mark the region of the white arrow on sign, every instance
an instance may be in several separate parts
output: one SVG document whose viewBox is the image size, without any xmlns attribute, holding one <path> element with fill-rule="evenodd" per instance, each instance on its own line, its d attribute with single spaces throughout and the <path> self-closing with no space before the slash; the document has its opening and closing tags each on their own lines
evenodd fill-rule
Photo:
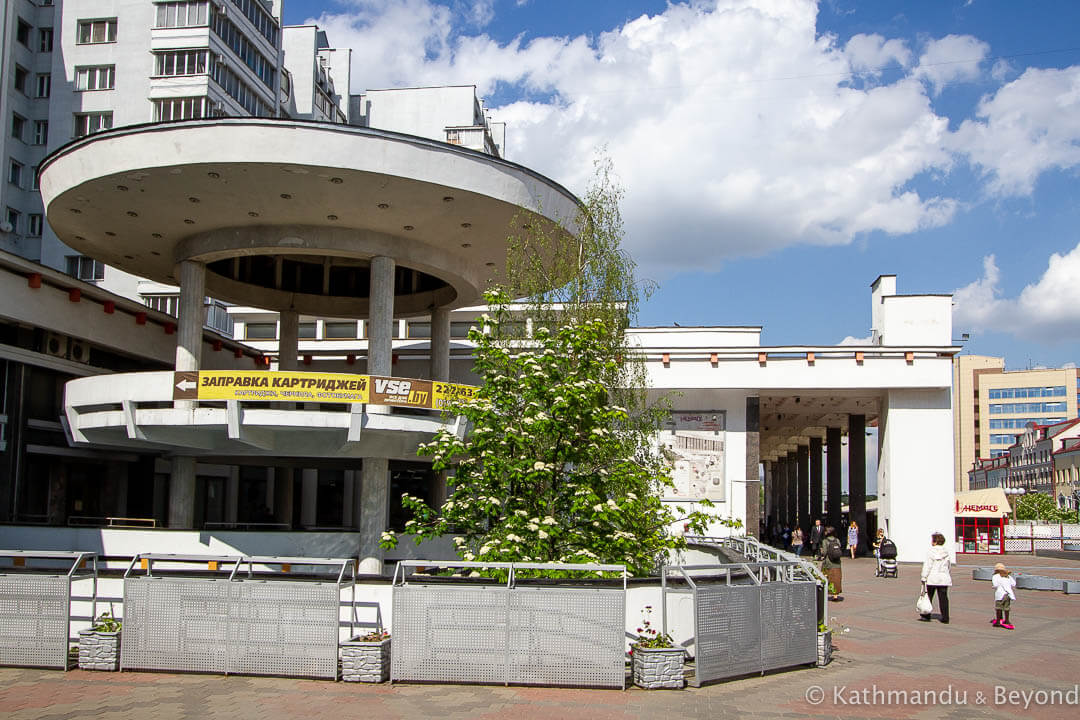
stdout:
<svg viewBox="0 0 1080 720">
<path fill-rule="evenodd" d="M 181 391 L 186 391 L 194 389 L 197 387 L 197 383 L 191 380 L 185 379 L 175 385 L 175 387 Z"/>
</svg>

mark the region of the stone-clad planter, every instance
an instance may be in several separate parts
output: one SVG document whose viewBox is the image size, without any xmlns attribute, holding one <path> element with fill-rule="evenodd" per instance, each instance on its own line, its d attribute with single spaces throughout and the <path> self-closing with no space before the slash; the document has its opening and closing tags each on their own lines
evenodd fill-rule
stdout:
<svg viewBox="0 0 1080 720">
<path fill-rule="evenodd" d="M 645 689 L 655 689 L 668 688 L 681 689 L 685 686 L 684 669 L 685 651 L 681 648 L 644 648 L 634 645 L 632 656 L 632 671 L 634 684 Z"/>
<path fill-rule="evenodd" d="M 385 682 L 389 679 L 390 667 L 391 637 L 381 641 L 373 642 L 354 640 L 341 643 L 342 680 L 350 682 L 369 682 L 376 683 Z"/>
<path fill-rule="evenodd" d="M 110 632 L 90 630 L 81 630 L 79 634 L 79 644 L 78 667 L 84 670 L 115 671 L 119 670 L 119 657 L 121 638 L 121 631 Z"/>
<path fill-rule="evenodd" d="M 824 667 L 831 661 L 833 649 L 832 642 L 832 631 L 826 631 L 817 633 L 817 666 Z"/>
</svg>

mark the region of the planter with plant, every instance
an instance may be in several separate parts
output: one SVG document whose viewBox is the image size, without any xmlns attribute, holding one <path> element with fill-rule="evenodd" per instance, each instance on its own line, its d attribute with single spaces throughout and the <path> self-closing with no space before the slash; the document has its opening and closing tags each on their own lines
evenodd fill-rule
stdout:
<svg viewBox="0 0 1080 720">
<path fill-rule="evenodd" d="M 652 606 L 645 606 L 642 612 L 642 626 L 637 628 L 638 636 L 631 648 L 633 684 L 646 689 L 683 688 L 685 684 L 684 670 L 685 652 L 683 648 L 675 646 L 669 635 L 652 627 L 651 620 Z"/>
<path fill-rule="evenodd" d="M 108 612 L 103 612 L 94 622 L 91 629 L 79 631 L 78 668 L 86 670 L 115 671 L 119 669 L 119 658 L 121 639 L 122 621 L 116 619 Z"/>
<path fill-rule="evenodd" d="M 834 635 L 840 635 L 849 632 L 849 628 L 840 625 L 834 617 L 828 624 L 824 622 L 819 623 L 818 627 L 817 642 L 817 666 L 824 667 L 831 661 L 834 648 L 833 641 Z"/>
<path fill-rule="evenodd" d="M 391 641 L 389 633 L 380 629 L 367 634 L 355 637 L 349 641 L 341 643 L 341 676 L 343 681 L 352 682 L 367 682 L 378 683 L 388 681 L 390 672 L 390 663 Z"/>
</svg>

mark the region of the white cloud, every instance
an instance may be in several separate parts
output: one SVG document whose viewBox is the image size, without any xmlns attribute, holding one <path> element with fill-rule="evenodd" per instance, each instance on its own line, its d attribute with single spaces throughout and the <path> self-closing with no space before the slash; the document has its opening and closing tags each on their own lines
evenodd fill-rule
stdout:
<svg viewBox="0 0 1080 720">
<path fill-rule="evenodd" d="M 967 155 L 990 179 L 989 190 L 997 194 L 1030 194 L 1039 175 L 1047 170 L 1074 168 L 1080 165 L 1080 66 L 1061 69 L 1028 69 L 1018 78 L 980 101 L 975 119 L 964 120 L 952 141 L 953 147 Z"/>
<path fill-rule="evenodd" d="M 882 69 L 892 63 L 896 63 L 902 67 L 906 67 L 910 61 L 911 54 L 904 42 L 898 39 L 887 39 L 877 34 L 858 34 L 851 37 L 843 50 L 850 60 L 852 69 L 857 72 L 867 72 L 878 75 Z"/>
<path fill-rule="evenodd" d="M 731 258 L 765 254 L 793 244 L 847 244 L 861 234 L 879 231 L 896 236 L 949 223 L 958 206 L 953 198 L 913 182 L 919 177 L 941 177 L 969 150 L 976 162 L 985 163 L 974 139 L 958 144 L 949 131 L 947 118 L 934 112 L 927 89 L 976 77 L 978 61 L 987 55 L 987 45 L 964 35 L 929 41 L 917 64 L 904 42 L 875 35 L 855 35 L 842 48 L 834 37 L 817 33 L 817 5 L 811 0 L 721 0 L 668 5 L 661 14 L 641 16 L 620 27 L 591 36 L 519 38 L 501 44 L 485 34 L 468 30 L 477 19 L 425 0 L 349 0 L 345 12 L 316 19 L 337 46 L 354 48 L 353 89 L 440 84 L 476 84 L 482 96 L 525 98 L 493 109 L 493 117 L 507 123 L 508 156 L 581 193 L 588 181 L 596 149 L 606 147 L 627 190 L 624 205 L 629 247 L 650 277 L 685 269 L 712 271 Z M 883 83 L 881 70 L 896 65 L 901 77 Z M 672 239 L 678 238 L 679 253 L 671 253 Z"/>
<path fill-rule="evenodd" d="M 1055 253 L 1050 256 L 1047 268 L 1037 282 L 1027 285 L 1016 298 L 1002 297 L 1000 288 L 1001 274 L 993 255 L 983 258 L 983 277 L 956 291 L 954 298 L 954 325 L 958 330 L 989 331 L 1011 333 L 1021 337 L 1052 344 L 1067 339 L 1075 339 L 1080 333 L 1080 243 L 1065 255 Z"/>
<path fill-rule="evenodd" d="M 931 84 L 934 94 L 939 94 L 946 85 L 956 82 L 972 81 L 980 76 L 979 64 L 989 55 L 989 45 L 971 36 L 948 35 L 944 38 L 929 40 L 914 72 L 916 76 L 925 79 Z"/>
<path fill-rule="evenodd" d="M 847 336 L 837 344 L 841 346 L 864 346 L 871 345 L 873 340 L 873 335 L 865 337 L 859 338 L 852 336 Z"/>
</svg>

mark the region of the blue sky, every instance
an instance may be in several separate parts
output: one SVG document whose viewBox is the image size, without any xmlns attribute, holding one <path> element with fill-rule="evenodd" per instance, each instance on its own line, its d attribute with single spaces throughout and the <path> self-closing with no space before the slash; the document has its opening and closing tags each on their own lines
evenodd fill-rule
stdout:
<svg viewBox="0 0 1080 720">
<path fill-rule="evenodd" d="M 879 273 L 897 273 L 901 293 L 955 292 L 954 335 L 969 332 L 968 352 L 1005 356 L 1008 367 L 1057 366 L 1080 361 L 1080 36 L 1080 4 L 1072 0 L 1020 3 L 1003 0 L 721 0 L 685 3 L 564 0 L 285 0 L 285 23 L 318 22 L 336 47 L 353 47 L 353 92 L 372 87 L 475 83 L 495 119 L 507 122 L 507 156 L 582 192 L 599 147 L 611 157 L 626 192 L 627 243 L 645 276 L 658 280 L 661 288 L 642 310 L 640 324 L 763 325 L 765 344 L 829 344 L 869 335 L 869 285 Z"/>
</svg>

